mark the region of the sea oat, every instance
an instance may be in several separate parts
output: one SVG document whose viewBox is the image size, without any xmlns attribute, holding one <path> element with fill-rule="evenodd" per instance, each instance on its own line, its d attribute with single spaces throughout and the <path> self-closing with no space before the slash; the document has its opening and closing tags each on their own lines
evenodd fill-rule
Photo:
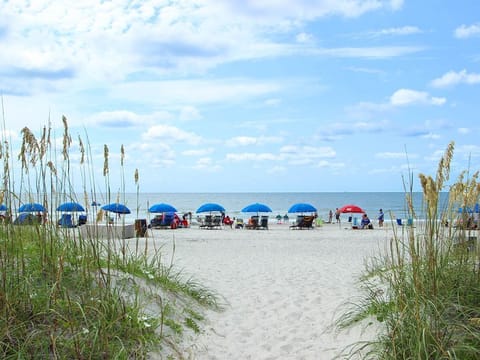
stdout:
<svg viewBox="0 0 480 360">
<path fill-rule="evenodd" d="M 79 146 L 81 155 L 80 163 L 81 165 L 84 164 L 85 158 L 85 149 L 84 145 L 80 136 L 78 138 L 79 142 Z"/>
<path fill-rule="evenodd" d="M 71 141 L 72 143 L 71 137 L 68 132 L 68 124 L 66 116 L 62 116 L 62 120 L 64 127 L 63 146 L 62 153 L 64 160 L 68 160 L 69 156 L 69 148 L 71 145 Z"/>
<path fill-rule="evenodd" d="M 104 148 L 104 160 L 103 175 L 106 176 L 108 175 L 109 171 L 108 162 L 109 150 L 107 145 L 105 143 Z"/>
<path fill-rule="evenodd" d="M 47 166 L 56 177 L 57 175 L 57 171 L 52 161 L 48 161 L 47 164 Z"/>
</svg>

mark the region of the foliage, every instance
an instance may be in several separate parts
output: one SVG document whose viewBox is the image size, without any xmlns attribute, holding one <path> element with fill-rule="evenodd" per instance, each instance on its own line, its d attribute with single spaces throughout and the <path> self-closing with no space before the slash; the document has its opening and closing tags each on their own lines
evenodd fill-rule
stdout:
<svg viewBox="0 0 480 360">
<path fill-rule="evenodd" d="M 478 172 L 465 181 L 466 172 L 450 187 L 448 204 L 439 204 L 439 193 L 443 190 L 448 179 L 454 146 L 452 142 L 440 162 L 435 179 L 429 176 L 420 175 L 426 215 L 424 221 L 415 220 L 415 226 L 395 230 L 387 252 L 371 260 L 367 266 L 361 281 L 364 296 L 356 302 L 339 319 L 338 324 L 342 329 L 365 321 L 378 327 L 378 337 L 371 341 L 354 344 L 348 350 L 347 358 L 407 359 L 478 359 L 480 354 L 480 252 L 476 242 L 478 229 L 465 226 L 465 212 L 457 209 L 472 209 L 479 200 L 480 186 L 477 182 Z M 415 209 L 409 208 L 409 213 L 413 215 Z"/>
<path fill-rule="evenodd" d="M 136 359 L 146 358 L 150 352 L 160 352 L 169 355 L 176 346 L 175 338 L 189 329 L 195 333 L 201 330 L 198 324 L 202 317 L 193 317 L 205 307 L 217 308 L 216 296 L 191 279 L 183 279 L 182 274 L 163 264 L 160 252 L 140 248 L 138 237 L 133 250 L 118 239 L 111 238 L 105 239 L 83 236 L 79 228 L 67 229 L 59 228 L 53 218 L 29 225 L 13 225 L 13 210 L 25 202 L 40 202 L 51 215 L 61 201 L 78 201 L 71 176 L 70 149 L 72 142 L 66 118 L 63 118 L 64 131 L 61 152 L 56 152 L 50 128 L 44 128 L 39 141 L 29 128 L 22 129 L 23 140 L 17 162 L 12 161 L 10 145 L 3 130 L 0 154 L 4 169 L 0 200 L 9 209 L 0 226 L 0 357 L 5 359 L 22 358 L 97 359 L 101 358 Z M 82 176 L 83 200 L 87 205 L 97 196 L 90 148 L 79 138 L 79 168 Z M 104 164 L 105 192 L 110 200 L 109 175 L 109 148 L 104 146 Z M 121 166 L 123 170 L 124 150 L 121 146 Z M 138 184 L 138 170 L 134 180 Z M 117 199 L 123 195 L 119 192 Z"/>
</svg>

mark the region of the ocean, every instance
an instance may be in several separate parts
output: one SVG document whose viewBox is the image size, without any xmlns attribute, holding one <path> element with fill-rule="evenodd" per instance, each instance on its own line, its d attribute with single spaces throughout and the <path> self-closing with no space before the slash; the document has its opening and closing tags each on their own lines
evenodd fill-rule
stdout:
<svg viewBox="0 0 480 360">
<path fill-rule="evenodd" d="M 268 214 L 273 219 L 278 215 L 284 216 L 292 204 L 298 203 L 308 203 L 317 208 L 318 216 L 327 221 L 329 212 L 348 204 L 354 204 L 361 207 L 373 221 L 377 217 L 379 209 L 383 209 L 386 221 L 398 218 L 406 219 L 408 215 L 406 210 L 405 193 L 401 192 L 342 192 L 282 193 L 276 192 L 274 193 L 138 193 L 128 193 L 117 196 L 112 195 L 109 202 L 119 202 L 128 206 L 132 213 L 125 215 L 125 221 L 133 221 L 137 219 L 150 219 L 154 215 L 148 213 L 148 208 L 157 203 L 166 203 L 172 205 L 177 209 L 179 214 L 192 213 L 196 217 L 196 211 L 202 204 L 211 202 L 220 204 L 226 209 L 226 213 L 231 217 L 247 217 L 252 214 L 241 213 L 241 209 L 250 204 L 258 202 L 269 206 L 273 212 Z M 419 218 L 424 218 L 422 206 L 423 202 L 423 194 L 417 191 L 413 196 L 414 208 Z M 440 199 L 440 205 L 445 205 L 448 198 L 448 193 L 442 193 Z M 107 202 L 105 197 L 97 195 L 96 201 L 103 205 Z M 95 211 L 99 209 L 90 206 L 88 210 Z M 291 219 L 296 214 L 288 214 Z M 350 214 L 345 214 L 341 216 L 347 218 Z"/>
</svg>

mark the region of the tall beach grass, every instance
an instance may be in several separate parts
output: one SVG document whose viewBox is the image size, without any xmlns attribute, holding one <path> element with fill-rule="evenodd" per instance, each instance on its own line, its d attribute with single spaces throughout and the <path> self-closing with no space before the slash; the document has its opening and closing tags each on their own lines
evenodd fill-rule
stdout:
<svg viewBox="0 0 480 360">
<path fill-rule="evenodd" d="M 22 141 L 18 156 L 13 155 L 12 141 L 8 138 L 4 119 L 0 151 L 0 157 L 4 169 L 0 194 L 0 203 L 5 204 L 8 209 L 0 226 L 0 358 L 5 359 L 143 359 L 155 354 L 162 358 L 182 358 L 184 354 L 179 346 L 183 336 L 201 331 L 204 308 L 218 308 L 217 296 L 193 279 L 186 279 L 176 270 L 169 259 L 163 259 L 161 249 L 149 249 L 137 239 L 98 238 L 83 236 L 79 228 L 62 228 L 57 225 L 56 207 L 62 202 L 71 201 L 83 202 L 86 206 L 102 194 L 108 202 L 121 201 L 127 179 L 124 173 L 124 148 L 120 149 L 121 187 L 117 194 L 110 191 L 110 166 L 108 145 L 104 147 L 103 189 L 97 183 L 94 161 L 87 134 L 85 141 L 78 137 L 77 153 L 72 156 L 73 141 L 69 132 L 67 119 L 63 117 L 63 133 L 59 142 L 54 138 L 52 129 L 46 126 L 38 137 L 28 128 L 22 129 Z M 25 202 L 38 202 L 46 208 L 41 220 L 27 225 L 14 225 L 16 209 Z M 88 222 L 107 221 L 101 216 L 97 219 L 95 214 L 90 214 Z M 131 177 L 139 190 L 139 177 L 137 169 Z M 76 199 L 79 186 L 83 195 L 82 199 Z M 72 178 L 73 167 L 81 178 Z"/>
<path fill-rule="evenodd" d="M 472 209 L 479 200 L 480 186 L 477 182 L 478 172 L 471 174 L 466 171 L 451 185 L 445 185 L 449 178 L 455 144 L 451 143 L 439 163 L 435 177 L 420 174 L 419 180 L 423 190 L 425 211 L 428 217 L 423 221 L 414 221 L 414 227 L 397 227 L 386 250 L 369 261 L 360 282 L 363 296 L 353 301 L 339 319 L 338 324 L 340 329 L 358 325 L 375 326 L 378 332 L 373 340 L 354 344 L 341 355 L 346 358 L 381 359 L 458 359 L 467 360 L 480 359 L 480 251 L 477 245 L 478 230 L 467 224 L 467 219 L 473 214 L 467 210 Z M 444 204 L 439 203 L 439 192 L 449 190 L 449 202 Z M 409 214 L 416 214 L 408 199 L 410 194 L 406 191 L 406 202 Z"/>
</svg>

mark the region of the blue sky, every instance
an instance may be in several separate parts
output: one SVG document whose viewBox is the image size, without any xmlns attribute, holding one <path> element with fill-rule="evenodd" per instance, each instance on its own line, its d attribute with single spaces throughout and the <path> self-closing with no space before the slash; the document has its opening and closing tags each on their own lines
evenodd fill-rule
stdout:
<svg viewBox="0 0 480 360">
<path fill-rule="evenodd" d="M 133 178 L 135 169 L 139 170 L 141 192 L 403 191 L 403 178 L 410 172 L 434 175 L 440 158 L 450 141 L 455 142 L 452 177 L 467 169 L 474 171 L 480 168 L 479 120 L 480 78 L 480 2 L 473 0 L 448 1 L 374 0 L 219 1 L 215 0 L 174 1 L 69 1 L 18 1 L 0 2 L 0 82 L 6 130 L 17 153 L 21 138 L 20 131 L 26 125 L 38 135 L 49 119 L 58 136 L 62 133 L 62 114 L 67 117 L 73 140 L 72 155 L 76 150 L 76 139 L 87 134 L 98 173 L 95 178 L 102 184 L 103 148 L 106 144 L 110 151 L 111 182 L 114 189 L 120 176 L 119 153 L 123 144 L 126 154 L 124 171 L 127 190 L 135 189 Z"/>
</svg>

